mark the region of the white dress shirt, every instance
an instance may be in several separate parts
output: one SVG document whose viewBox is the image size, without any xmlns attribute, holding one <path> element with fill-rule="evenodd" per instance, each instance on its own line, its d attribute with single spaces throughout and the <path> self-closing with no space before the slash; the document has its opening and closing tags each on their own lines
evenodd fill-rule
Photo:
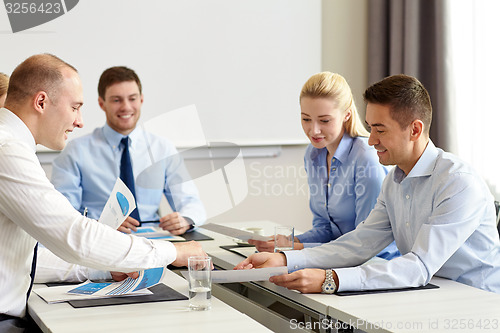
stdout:
<svg viewBox="0 0 500 333">
<path fill-rule="evenodd" d="M 110 270 L 126 272 L 166 266 L 176 259 L 176 250 L 172 243 L 161 241 L 154 241 L 121 233 L 107 226 L 85 217 L 75 210 L 66 198 L 56 190 L 47 178 L 35 154 L 36 146 L 33 136 L 27 126 L 14 114 L 3 107 L 0 111 L 0 275 L 0 313 L 20 317 L 24 316 L 26 308 L 26 296 L 30 283 L 30 276 L 33 250 L 37 240 L 55 254 L 66 261 L 80 264 L 100 270 Z"/>
</svg>

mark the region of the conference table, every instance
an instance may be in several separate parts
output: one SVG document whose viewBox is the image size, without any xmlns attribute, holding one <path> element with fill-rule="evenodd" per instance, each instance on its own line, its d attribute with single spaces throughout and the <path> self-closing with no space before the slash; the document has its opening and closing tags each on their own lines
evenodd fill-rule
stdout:
<svg viewBox="0 0 500 333">
<path fill-rule="evenodd" d="M 214 294 L 235 308 L 264 323 L 274 331 L 285 332 L 293 332 L 301 328 L 311 328 L 315 331 L 335 331 L 347 324 L 363 332 L 500 332 L 500 295 L 482 290 L 457 282 L 433 276 L 430 283 L 440 288 L 430 289 L 382 293 L 368 293 L 359 295 L 345 296 L 318 294 L 303 294 L 277 286 L 267 281 L 244 283 L 245 288 L 237 288 L 233 286 L 215 285 Z M 212 256 L 215 264 L 223 269 L 231 269 L 245 257 L 220 248 L 231 243 L 231 238 L 200 228 L 201 232 L 214 238 L 212 242 L 204 244 L 205 251 Z M 270 221 L 224 223 L 224 225 L 236 228 L 259 227 L 263 229 L 265 235 L 272 235 L 276 224 Z M 303 323 L 297 323 L 285 314 L 300 312 L 305 314 Z M 266 308 L 270 300 L 281 303 L 282 307 L 290 310 L 273 312 L 273 306 Z M 230 292 L 243 294 L 250 297 L 248 304 L 243 303 L 244 297 L 233 296 Z M 263 297 L 258 295 L 267 295 L 269 299 L 264 299 L 261 308 L 254 303 Z"/>
<path fill-rule="evenodd" d="M 94 307 L 74 308 L 67 303 L 48 304 L 32 291 L 28 305 L 28 310 L 31 316 L 43 332 L 140 332 L 241 332 L 270 332 L 266 327 L 212 296 L 212 308 L 207 311 L 191 311 L 188 307 L 189 300 L 142 303 Z M 162 282 L 173 289 L 187 296 L 188 292 L 188 286 L 187 281 L 173 271 L 167 271 Z M 34 285 L 34 289 L 44 287 L 44 285 Z"/>
<path fill-rule="evenodd" d="M 188 301 L 176 301 L 84 308 L 74 309 L 68 303 L 48 304 L 32 292 L 28 305 L 29 313 L 44 332 L 101 332 L 118 331 L 129 332 L 139 330 L 146 332 L 176 331 L 231 332 L 258 332 L 262 331 L 287 332 L 336 332 L 338 328 L 352 327 L 357 332 L 500 332 L 500 295 L 488 292 L 449 280 L 435 277 L 430 282 L 440 288 L 407 291 L 346 296 L 315 294 L 304 294 L 274 285 L 268 281 L 214 284 L 212 288 L 212 309 L 204 312 L 188 310 Z M 200 227 L 198 231 L 214 239 L 200 242 L 205 250 L 212 258 L 217 269 L 231 269 L 245 257 L 227 248 L 238 245 L 234 239 Z M 164 279 L 165 284 L 185 295 L 189 292 L 187 282 L 180 276 L 179 271 L 168 271 Z M 268 221 L 222 223 L 235 228 L 261 227 L 266 235 L 273 235 L 275 223 Z"/>
</svg>

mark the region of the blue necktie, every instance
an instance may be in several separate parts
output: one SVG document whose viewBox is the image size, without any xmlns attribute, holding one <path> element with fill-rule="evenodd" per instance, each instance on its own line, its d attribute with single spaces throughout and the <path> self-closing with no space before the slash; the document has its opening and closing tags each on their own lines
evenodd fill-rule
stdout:
<svg viewBox="0 0 500 333">
<path fill-rule="evenodd" d="M 123 146 L 123 150 L 121 159 L 120 170 L 120 177 L 133 194 L 135 199 L 136 194 L 135 191 L 135 185 L 134 178 L 129 151 L 128 136 L 121 139 L 121 143 Z M 134 218 L 140 222 L 140 218 L 139 213 L 137 208 L 131 212 L 130 216 Z M 136 207 L 137 205 L 137 198 L 136 200 Z"/>
</svg>

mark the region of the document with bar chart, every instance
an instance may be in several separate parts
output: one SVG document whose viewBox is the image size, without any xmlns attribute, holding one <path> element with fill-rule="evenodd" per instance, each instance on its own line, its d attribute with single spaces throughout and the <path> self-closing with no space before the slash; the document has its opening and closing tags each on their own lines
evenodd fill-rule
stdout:
<svg viewBox="0 0 500 333">
<path fill-rule="evenodd" d="M 139 272 L 139 277 L 136 279 L 128 278 L 120 282 L 113 282 L 97 283 L 88 281 L 69 291 L 66 293 L 79 295 L 108 296 L 116 296 L 127 295 L 155 285 L 159 283 L 163 277 L 165 268 L 163 267 L 145 270 Z"/>
</svg>

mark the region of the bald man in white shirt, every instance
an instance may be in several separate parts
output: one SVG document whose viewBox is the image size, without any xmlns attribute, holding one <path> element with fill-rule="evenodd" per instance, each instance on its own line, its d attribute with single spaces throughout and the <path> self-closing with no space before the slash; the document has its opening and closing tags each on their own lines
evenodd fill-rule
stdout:
<svg viewBox="0 0 500 333">
<path fill-rule="evenodd" d="M 85 217 L 75 210 L 65 197 L 55 189 L 47 178 L 36 156 L 36 143 L 57 150 L 63 149 L 70 132 L 83 125 L 81 110 L 83 103 L 82 85 L 76 69 L 53 55 L 42 54 L 29 57 L 15 69 L 11 76 L 5 107 L 0 110 L 0 206 L 0 296 L 0 332 L 21 330 L 26 310 L 26 303 L 30 288 L 32 267 L 37 241 L 65 261 L 101 270 L 131 273 L 140 270 L 170 265 L 185 266 L 190 255 L 206 255 L 199 244 L 195 242 L 175 244 L 163 241 L 154 241 L 121 233 L 107 226 Z"/>
</svg>

